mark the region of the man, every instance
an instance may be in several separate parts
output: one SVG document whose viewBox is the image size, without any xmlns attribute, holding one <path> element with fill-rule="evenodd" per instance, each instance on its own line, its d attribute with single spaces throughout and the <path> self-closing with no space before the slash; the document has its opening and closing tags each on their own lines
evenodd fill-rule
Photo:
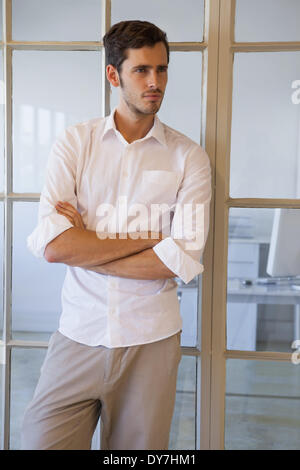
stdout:
<svg viewBox="0 0 300 470">
<path fill-rule="evenodd" d="M 114 25 L 103 38 L 107 59 L 106 74 L 111 85 L 120 89 L 119 104 L 108 117 L 94 119 L 67 128 L 53 146 L 48 164 L 45 185 L 41 194 L 38 225 L 28 239 L 28 246 L 35 256 L 45 257 L 47 261 L 67 264 L 67 270 L 62 292 L 62 312 L 58 331 L 52 335 L 35 394 L 25 413 L 22 432 L 22 449 L 89 449 L 96 424 L 101 414 L 101 449 L 167 449 L 175 400 L 177 371 L 181 356 L 180 343 L 181 321 L 174 277 L 179 276 L 186 284 L 203 270 L 200 260 L 207 234 L 210 193 L 210 168 L 208 156 L 200 146 L 184 135 L 161 123 L 156 114 L 160 108 L 167 85 L 169 50 L 166 34 L 150 22 L 126 21 Z M 166 204 L 158 217 L 149 217 L 156 204 Z M 140 217 L 131 219 L 138 211 L 129 211 L 135 203 L 140 210 Z M 107 230 L 104 226 L 103 218 L 106 208 L 109 213 Z M 189 212 L 182 212 L 182 206 L 190 206 Z"/>
</svg>

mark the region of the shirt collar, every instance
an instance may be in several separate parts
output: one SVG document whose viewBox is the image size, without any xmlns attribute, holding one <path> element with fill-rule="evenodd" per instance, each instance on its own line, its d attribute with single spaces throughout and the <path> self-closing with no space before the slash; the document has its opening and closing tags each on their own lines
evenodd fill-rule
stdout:
<svg viewBox="0 0 300 470">
<path fill-rule="evenodd" d="M 149 131 L 146 136 L 137 141 L 143 141 L 152 137 L 154 137 L 162 146 L 167 146 L 164 128 L 163 124 L 160 120 L 156 114 L 154 117 L 154 123 L 152 127 Z M 107 116 L 103 133 L 102 138 L 104 138 L 106 134 L 112 130 L 117 134 L 121 135 L 120 134 L 116 127 L 115 123 L 114 116 L 116 110 L 116 106 L 111 112 L 109 116 Z"/>
</svg>

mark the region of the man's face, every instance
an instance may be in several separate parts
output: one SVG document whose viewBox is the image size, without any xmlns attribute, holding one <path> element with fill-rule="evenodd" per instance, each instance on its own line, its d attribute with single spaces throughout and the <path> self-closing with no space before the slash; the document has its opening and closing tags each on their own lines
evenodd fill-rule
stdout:
<svg viewBox="0 0 300 470">
<path fill-rule="evenodd" d="M 128 58 L 124 60 L 121 69 L 120 79 L 121 93 L 121 98 L 124 100 L 131 111 L 138 115 L 143 115 L 156 114 L 160 108 L 163 99 L 168 78 L 168 72 L 167 53 L 166 48 L 163 42 L 159 42 L 152 47 L 143 47 L 139 49 L 128 49 L 127 54 Z"/>
</svg>

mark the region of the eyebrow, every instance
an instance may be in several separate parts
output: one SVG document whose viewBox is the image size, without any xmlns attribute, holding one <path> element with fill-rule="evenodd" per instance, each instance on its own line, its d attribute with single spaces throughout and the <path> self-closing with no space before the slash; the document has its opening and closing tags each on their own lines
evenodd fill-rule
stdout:
<svg viewBox="0 0 300 470">
<path fill-rule="evenodd" d="M 153 68 L 152 66 L 144 64 L 142 64 L 132 67 L 132 71 L 133 70 L 140 68 L 145 68 L 150 69 L 148 68 Z M 168 68 L 168 64 L 161 64 L 156 67 L 160 68 L 158 67 Z"/>
</svg>

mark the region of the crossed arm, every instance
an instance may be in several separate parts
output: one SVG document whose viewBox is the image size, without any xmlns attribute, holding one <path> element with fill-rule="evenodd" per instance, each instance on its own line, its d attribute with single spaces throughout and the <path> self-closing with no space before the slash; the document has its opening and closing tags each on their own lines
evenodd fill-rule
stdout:
<svg viewBox="0 0 300 470">
<path fill-rule="evenodd" d="M 77 266 L 100 273 L 135 279 L 163 279 L 177 277 L 174 273 L 166 267 L 151 248 L 163 239 L 162 233 L 158 233 L 156 238 L 135 239 L 131 238 L 100 239 L 94 231 L 86 230 L 79 212 L 68 202 L 59 202 L 56 206 L 56 211 L 69 219 L 73 225 L 73 227 L 65 231 L 49 243 L 45 250 L 44 256 L 48 262 L 52 262 L 63 263 L 72 266 Z"/>
</svg>

